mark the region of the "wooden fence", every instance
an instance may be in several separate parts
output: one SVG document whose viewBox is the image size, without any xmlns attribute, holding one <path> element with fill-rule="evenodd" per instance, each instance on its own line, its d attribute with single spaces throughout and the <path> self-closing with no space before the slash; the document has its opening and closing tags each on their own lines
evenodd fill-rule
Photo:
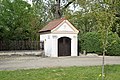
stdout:
<svg viewBox="0 0 120 80">
<path fill-rule="evenodd" d="M 16 50 L 40 50 L 40 41 L 0 41 L 0 51 L 4 51 L 7 50 L 5 51 Z"/>
</svg>

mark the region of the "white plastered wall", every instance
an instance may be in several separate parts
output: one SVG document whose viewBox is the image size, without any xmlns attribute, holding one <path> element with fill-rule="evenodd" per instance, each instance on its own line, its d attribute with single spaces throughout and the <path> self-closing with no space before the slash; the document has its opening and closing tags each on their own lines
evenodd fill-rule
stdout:
<svg viewBox="0 0 120 80">
<path fill-rule="evenodd" d="M 58 57 L 58 39 L 62 37 L 69 37 L 71 40 L 71 56 L 77 56 L 77 50 L 78 52 L 77 47 L 77 43 L 78 45 L 77 40 L 77 34 L 56 34 L 52 33 L 54 34 L 50 33 L 52 34 L 46 34 L 40 35 L 40 41 L 44 41 L 44 47 L 45 55 L 47 56 L 54 57 Z"/>
<path fill-rule="evenodd" d="M 71 56 L 77 56 L 78 51 L 77 47 L 78 49 L 78 42 L 77 44 L 78 40 L 77 42 L 78 38 L 77 40 L 77 35 L 79 31 L 75 28 L 73 26 L 68 20 L 66 20 L 64 21 L 57 26 L 57 27 L 50 31 L 52 32 L 48 34 L 41 34 L 40 37 L 40 41 L 44 41 L 44 47 L 45 55 L 47 56 L 54 57 L 58 57 L 58 39 L 62 37 L 67 37 L 71 39 Z"/>
<path fill-rule="evenodd" d="M 77 50 L 78 52 L 77 47 L 77 43 L 78 45 L 77 40 L 77 34 L 50 34 L 53 36 L 57 36 L 53 38 L 57 38 L 53 40 L 52 45 L 53 43 L 52 50 L 52 57 L 58 57 L 58 39 L 62 37 L 67 37 L 71 39 L 71 56 L 77 56 Z"/>
<path fill-rule="evenodd" d="M 45 55 L 47 56 L 51 56 L 52 50 L 51 44 L 52 45 L 51 41 L 52 43 L 51 34 L 43 34 L 41 35 L 40 36 L 40 41 L 43 41 L 44 43 L 44 47 Z"/>
</svg>

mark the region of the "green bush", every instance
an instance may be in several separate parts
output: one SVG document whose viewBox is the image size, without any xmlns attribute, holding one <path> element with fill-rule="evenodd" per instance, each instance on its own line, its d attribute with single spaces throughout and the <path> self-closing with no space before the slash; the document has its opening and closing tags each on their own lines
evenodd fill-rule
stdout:
<svg viewBox="0 0 120 80">
<path fill-rule="evenodd" d="M 120 56 L 120 39 L 117 34 L 110 34 L 108 37 L 108 41 L 110 45 L 109 47 L 108 45 L 107 51 L 107 55 L 118 56 Z"/>
<path fill-rule="evenodd" d="M 101 46 L 100 43 L 100 37 L 98 33 L 96 32 L 89 32 L 84 34 L 80 37 L 81 39 L 80 38 L 81 42 L 80 45 L 81 43 L 81 51 L 86 50 L 88 52 L 94 53 L 93 52 L 95 53 L 103 51 L 101 50 L 103 49 L 99 47 Z"/>
<path fill-rule="evenodd" d="M 89 32 L 84 34 L 80 37 L 80 41 L 81 51 L 86 50 L 87 53 L 93 53 L 102 54 L 102 49 L 103 51 L 102 47 L 102 43 L 100 39 L 100 34 L 96 32 Z M 108 37 L 108 40 L 109 44 L 107 48 L 107 52 L 106 55 L 119 56 L 120 56 L 120 39 L 117 34 L 113 33 L 110 33 Z"/>
</svg>

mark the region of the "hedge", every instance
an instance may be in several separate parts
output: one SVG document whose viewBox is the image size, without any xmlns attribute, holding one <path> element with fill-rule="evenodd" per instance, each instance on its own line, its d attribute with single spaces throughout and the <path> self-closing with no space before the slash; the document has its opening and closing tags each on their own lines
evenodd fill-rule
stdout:
<svg viewBox="0 0 120 80">
<path fill-rule="evenodd" d="M 118 56 L 120 56 L 120 39 L 117 34 L 111 34 L 107 37 L 109 38 L 108 41 L 110 44 L 110 45 L 107 49 L 107 55 Z"/>
<path fill-rule="evenodd" d="M 84 34 L 80 37 L 80 41 L 81 51 L 86 50 L 87 53 L 95 53 L 99 54 L 100 52 L 102 54 L 103 49 L 102 49 L 101 45 L 102 47 L 102 43 L 100 39 L 100 34 L 96 32 L 88 32 Z M 120 39 L 117 34 L 113 33 L 110 33 L 108 37 L 108 41 L 109 43 L 107 50 L 107 54 L 106 52 L 107 55 L 112 55 L 116 56 L 120 55 Z"/>
<path fill-rule="evenodd" d="M 89 32 L 87 33 L 82 35 L 81 38 L 81 51 L 86 50 L 88 52 L 92 52 L 90 53 L 95 52 L 96 53 L 97 52 L 101 52 L 102 50 L 103 49 L 99 47 L 101 46 L 100 43 L 100 36 L 97 35 L 100 35 L 96 32 Z"/>
</svg>

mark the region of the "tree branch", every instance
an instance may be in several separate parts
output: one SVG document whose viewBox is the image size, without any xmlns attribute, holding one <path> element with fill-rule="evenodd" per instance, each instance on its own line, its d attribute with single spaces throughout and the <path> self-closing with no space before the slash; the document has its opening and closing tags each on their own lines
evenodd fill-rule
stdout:
<svg viewBox="0 0 120 80">
<path fill-rule="evenodd" d="M 68 2 L 67 6 L 66 4 L 65 7 L 62 9 L 65 9 L 76 0 L 71 0 L 73 1 Z"/>
<path fill-rule="evenodd" d="M 116 17 L 120 17 L 120 14 L 118 13 L 115 14 Z"/>
</svg>

